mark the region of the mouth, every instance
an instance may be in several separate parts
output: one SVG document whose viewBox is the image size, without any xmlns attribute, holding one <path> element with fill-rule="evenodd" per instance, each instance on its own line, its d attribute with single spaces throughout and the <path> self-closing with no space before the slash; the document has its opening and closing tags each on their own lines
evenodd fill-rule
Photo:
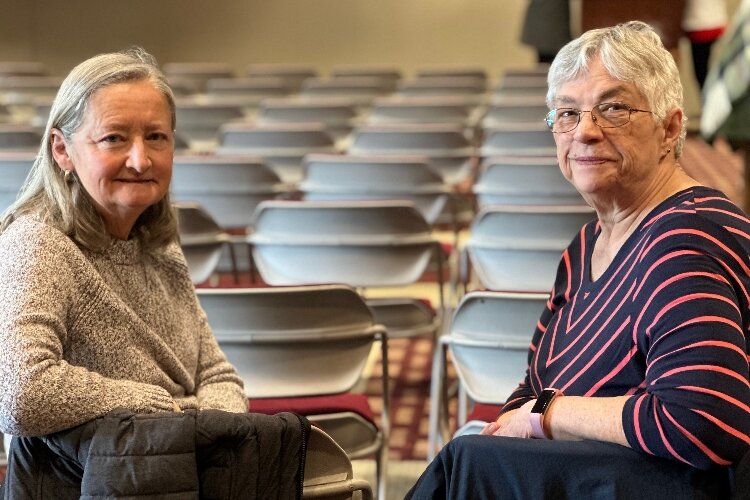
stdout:
<svg viewBox="0 0 750 500">
<path fill-rule="evenodd" d="M 590 165 L 599 164 L 608 161 L 606 157 L 592 156 L 570 156 L 569 159 L 579 164 Z"/>
</svg>

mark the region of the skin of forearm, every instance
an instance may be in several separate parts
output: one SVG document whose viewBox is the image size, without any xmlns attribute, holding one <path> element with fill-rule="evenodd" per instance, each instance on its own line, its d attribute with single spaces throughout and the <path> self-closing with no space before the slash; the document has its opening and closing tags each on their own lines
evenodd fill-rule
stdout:
<svg viewBox="0 0 750 500">
<path fill-rule="evenodd" d="M 622 424 L 622 413 L 625 403 L 631 396 L 607 397 L 588 397 L 562 396 L 555 399 L 545 415 L 545 422 L 552 435 L 553 439 L 564 440 L 581 440 L 586 439 L 610 442 L 629 447 Z"/>
</svg>

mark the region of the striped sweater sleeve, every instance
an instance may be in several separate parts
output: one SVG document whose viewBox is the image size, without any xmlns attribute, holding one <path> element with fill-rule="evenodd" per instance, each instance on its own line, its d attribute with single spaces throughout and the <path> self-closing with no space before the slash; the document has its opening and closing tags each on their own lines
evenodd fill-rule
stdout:
<svg viewBox="0 0 750 500">
<path fill-rule="evenodd" d="M 646 356 L 644 383 L 626 403 L 623 412 L 623 427 L 631 448 L 655 455 L 675 459 L 703 469 L 737 462 L 750 446 L 750 391 L 744 317 L 748 314 L 748 291 L 746 287 L 750 276 L 747 253 L 723 227 L 696 217 L 687 222 L 684 217 L 679 224 L 667 224 L 655 231 L 642 253 L 637 287 L 629 300 L 634 311 L 632 334 L 636 348 Z"/>
</svg>

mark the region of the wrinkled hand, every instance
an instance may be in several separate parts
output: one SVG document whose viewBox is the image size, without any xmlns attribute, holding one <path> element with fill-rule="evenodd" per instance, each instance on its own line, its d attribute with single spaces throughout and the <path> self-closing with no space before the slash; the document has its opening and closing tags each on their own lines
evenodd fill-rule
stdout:
<svg viewBox="0 0 750 500">
<path fill-rule="evenodd" d="M 532 431 L 529 419 L 529 413 L 536 400 L 531 400 L 519 408 L 510 411 L 500 416 L 495 422 L 489 422 L 479 434 L 511 437 L 530 438 L 532 434 Z"/>
<path fill-rule="evenodd" d="M 182 410 L 178 403 L 174 400 L 172 401 L 173 405 L 173 411 L 177 412 L 181 412 Z"/>
</svg>

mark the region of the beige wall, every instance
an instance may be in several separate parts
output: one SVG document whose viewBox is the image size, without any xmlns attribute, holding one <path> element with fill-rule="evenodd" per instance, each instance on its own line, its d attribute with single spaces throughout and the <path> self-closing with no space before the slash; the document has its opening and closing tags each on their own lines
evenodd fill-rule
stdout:
<svg viewBox="0 0 750 500">
<path fill-rule="evenodd" d="M 54 73 L 65 74 L 73 65 L 91 55 L 138 43 L 153 52 L 161 62 L 180 61 L 218 61 L 230 63 L 240 73 L 249 62 L 311 63 L 324 73 L 337 64 L 369 64 L 396 65 L 408 73 L 421 66 L 448 65 L 482 66 L 496 78 L 506 67 L 532 64 L 535 52 L 518 42 L 522 17 L 526 4 L 525 0 L 130 0 L 123 2 L 104 2 L 96 0 L 0 0 L 0 60 L 38 60 L 47 64 Z M 689 70 L 689 49 L 684 45 L 682 53 L 688 112 L 692 115 L 697 107 L 698 95 Z M 575 29 L 581 0 L 571 0 Z M 742 0 L 726 0 L 732 12 Z"/>
</svg>

